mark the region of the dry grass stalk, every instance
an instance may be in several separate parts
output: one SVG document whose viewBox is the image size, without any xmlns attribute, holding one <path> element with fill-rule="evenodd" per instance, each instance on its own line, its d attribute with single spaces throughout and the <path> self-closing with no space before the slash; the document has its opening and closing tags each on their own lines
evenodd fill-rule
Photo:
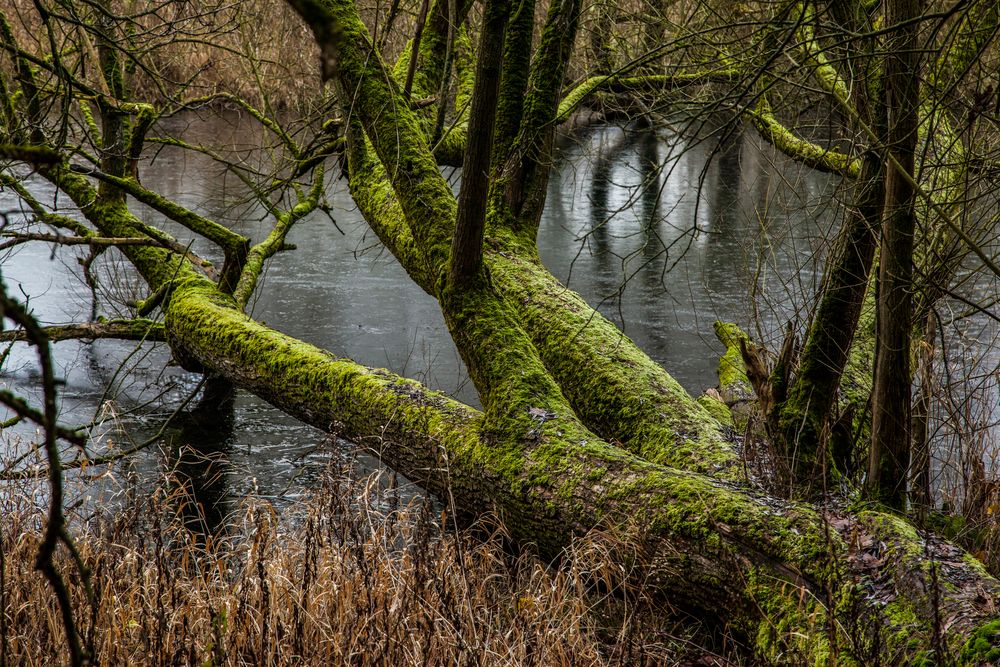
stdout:
<svg viewBox="0 0 1000 667">
<path fill-rule="evenodd" d="M 505 533 L 498 523 L 482 523 L 456 533 L 441 531 L 439 512 L 426 501 L 399 507 L 399 493 L 375 479 L 346 481 L 331 474 L 322 488 L 302 506 L 280 515 L 261 499 L 244 501 L 227 535 L 213 538 L 190 531 L 191 503 L 174 482 L 82 530 L 77 520 L 76 542 L 91 573 L 98 601 L 96 610 L 87 610 L 81 590 L 73 589 L 78 624 L 101 665 L 455 665 L 532 665 L 693 664 L 690 645 L 662 632 L 662 611 L 636 594 L 608 588 L 607 582 L 622 578 L 613 544 L 600 536 L 580 542 L 560 565 L 548 566 L 529 554 L 511 554 Z M 65 640 L 51 589 L 33 567 L 43 517 L 27 493 L 3 494 L 2 594 L 6 664 L 38 666 L 65 663 Z M 697 659 L 705 659 L 705 650 L 692 649 Z"/>
</svg>

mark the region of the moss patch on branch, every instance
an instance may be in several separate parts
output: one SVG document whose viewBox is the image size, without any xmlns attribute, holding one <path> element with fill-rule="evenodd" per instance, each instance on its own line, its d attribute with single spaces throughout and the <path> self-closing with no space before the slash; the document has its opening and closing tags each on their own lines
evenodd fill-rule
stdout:
<svg viewBox="0 0 1000 667">
<path fill-rule="evenodd" d="M 587 426 L 603 437 L 611 438 L 650 461 L 723 476 L 739 476 L 738 458 L 733 444 L 724 439 L 719 423 L 663 369 L 646 355 L 613 324 L 589 306 L 579 295 L 559 283 L 532 255 L 535 250 L 512 235 L 499 236 L 495 232 L 486 259 L 494 283 L 518 314 L 518 321 L 531 337 L 548 371 L 557 380 L 570 404 Z"/>
</svg>

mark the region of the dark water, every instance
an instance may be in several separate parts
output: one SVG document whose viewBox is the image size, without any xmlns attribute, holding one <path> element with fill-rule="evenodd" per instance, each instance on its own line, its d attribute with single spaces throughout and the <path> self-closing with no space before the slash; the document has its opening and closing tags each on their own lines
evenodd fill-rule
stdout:
<svg viewBox="0 0 1000 667">
<path fill-rule="evenodd" d="M 562 139 L 539 237 L 540 253 L 547 266 L 621 327 L 694 394 L 716 384 L 715 369 L 720 349 L 711 332 L 715 318 L 753 324 L 756 337 L 771 343 L 814 293 L 820 264 L 834 220 L 835 179 L 784 162 L 749 136 L 685 138 L 675 132 L 598 127 Z M 327 192 L 336 223 L 319 213 L 299 223 L 288 238 L 298 249 L 280 254 L 270 263 L 252 306 L 254 316 L 272 327 L 367 365 L 385 367 L 475 404 L 479 403 L 435 302 L 415 286 L 367 228 L 339 180 Z M 235 499 L 250 491 L 288 503 L 309 489 L 329 458 L 352 459 L 354 449 L 302 424 L 243 391 L 225 401 L 226 410 L 203 413 L 189 409 L 167 431 L 164 444 L 131 457 L 103 480 L 103 493 L 112 494 L 127 484 L 149 485 L 172 469 L 192 485 L 217 521 Z M 56 346 L 57 365 L 63 378 L 61 420 L 69 424 L 99 422 L 95 430 L 116 447 L 151 436 L 197 385 L 198 378 L 167 365 L 170 352 L 162 345 L 101 341 L 91 344 L 63 343 Z M 243 185 L 203 157 L 165 149 L 141 171 L 144 184 L 260 240 L 269 225 L 264 215 L 243 203 Z M 86 320 L 91 304 L 76 261 L 81 253 L 32 245 L 2 257 L 3 278 L 9 290 L 28 294 L 34 312 L 47 323 Z M 141 285 L 110 251 L 101 263 L 102 315 L 128 314 L 123 302 L 145 296 Z M 236 118 L 194 122 L 186 131 L 190 141 L 210 141 L 236 153 L 254 145 L 254 134 Z M 37 376 L 29 348 L 17 346 L 0 375 L 0 383 L 18 393 L 36 395 Z M 36 439 L 32 428 L 18 427 L 2 434 L 8 458 Z M 0 209 L 16 215 L 17 204 L 9 193 L 1 193 Z M 47 202 L 54 196 L 44 183 L 31 180 L 31 188 Z M 212 258 L 213 248 L 194 239 L 193 248 Z M 185 244 L 191 239 L 184 230 L 163 224 Z M 142 212 L 149 223 L 164 224 L 154 212 Z M 362 457 L 360 466 L 375 469 L 378 463 Z"/>
</svg>

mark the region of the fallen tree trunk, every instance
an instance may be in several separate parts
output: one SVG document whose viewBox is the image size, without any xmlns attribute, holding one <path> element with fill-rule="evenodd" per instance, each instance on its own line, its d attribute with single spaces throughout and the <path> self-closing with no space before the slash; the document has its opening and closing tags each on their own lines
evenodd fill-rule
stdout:
<svg viewBox="0 0 1000 667">
<path fill-rule="evenodd" d="M 553 2 L 530 78 L 531 103 L 506 158 L 526 162 L 493 176 L 484 271 L 460 287 L 448 283 L 446 271 L 456 212 L 454 196 L 438 169 L 421 127 L 379 60 L 351 1 L 297 2 L 315 26 L 329 69 L 354 106 L 346 123 L 351 188 L 365 216 L 415 280 L 436 297 L 486 407 L 480 412 L 387 371 L 363 367 L 259 324 L 244 314 L 241 302 L 200 272 L 181 249 L 135 245 L 120 248 L 156 294 L 162 294 L 165 333 L 175 357 L 189 370 L 220 375 L 308 423 L 360 444 L 397 470 L 471 514 L 494 512 L 503 517 L 514 539 L 554 558 L 582 534 L 603 536 L 624 577 L 677 604 L 745 634 L 759 658 L 795 664 L 941 663 L 950 654 L 969 665 L 990 660 L 1000 651 L 1000 585 L 974 558 L 891 515 L 787 502 L 739 485 L 734 453 L 712 417 L 614 327 L 544 270 L 537 260 L 533 240 L 548 143 L 562 83 L 562 65 L 545 60 L 567 57 L 573 39 L 559 31 L 575 24 L 580 2 Z M 149 235 L 149 228 L 132 215 L 124 197 L 106 185 L 99 191 L 86 177 L 61 163 L 42 170 L 104 237 L 127 238 Z M 292 212 L 277 213 L 276 235 L 257 248 L 262 262 L 248 262 L 240 281 L 251 280 L 290 222 L 315 204 L 320 188 L 315 187 Z M 531 181 L 517 184 L 518 214 L 503 205 L 511 172 Z"/>
<path fill-rule="evenodd" d="M 959 656 L 967 664 L 978 664 L 1000 648 L 996 610 L 1000 586 L 972 557 L 935 538 L 920 535 L 902 519 L 874 512 L 852 514 L 769 498 L 707 476 L 651 463 L 601 439 L 571 418 L 542 409 L 526 414 L 525 430 L 497 436 L 486 415 L 392 373 L 364 367 L 274 331 L 246 317 L 236 302 L 179 255 L 162 248 L 135 246 L 124 250 L 154 290 L 168 282 L 174 285 L 164 307 L 166 330 L 174 354 L 190 369 L 217 373 L 308 423 L 358 443 L 396 469 L 470 513 L 497 512 L 520 543 L 535 544 L 542 555 L 557 556 L 576 536 L 604 534 L 627 574 L 678 604 L 745 631 L 761 657 L 788 662 L 838 660 L 901 662 L 935 661 L 935 652 Z M 121 203 L 83 207 L 91 221 L 105 234 L 135 233 L 139 224 Z M 86 204 L 92 194 L 80 175 L 53 173 L 63 190 Z"/>
<path fill-rule="evenodd" d="M 359 444 L 397 470 L 470 513 L 497 512 L 520 543 L 534 543 L 543 555 L 554 557 L 576 537 L 596 531 L 606 532 L 631 574 L 679 605 L 711 614 L 719 623 L 738 623 L 752 635 L 761 654 L 773 659 L 815 661 L 827 655 L 894 663 L 933 660 L 935 650 L 962 657 L 963 663 L 976 664 L 1000 646 L 996 613 L 1000 586 L 975 559 L 941 540 L 919 534 L 902 519 L 872 511 L 856 515 L 775 500 L 705 476 L 651 464 L 582 430 L 571 433 L 549 433 L 544 415 L 519 439 L 496 441 L 483 433 L 483 414 L 386 371 L 365 368 L 269 329 L 251 320 L 206 285 L 193 285 L 172 297 L 166 319 L 174 352 L 220 374 L 306 422 Z"/>
</svg>

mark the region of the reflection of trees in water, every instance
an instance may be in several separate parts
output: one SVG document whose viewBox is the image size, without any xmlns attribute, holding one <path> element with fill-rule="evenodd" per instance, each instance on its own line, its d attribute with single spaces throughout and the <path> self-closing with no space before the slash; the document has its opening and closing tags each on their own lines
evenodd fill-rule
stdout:
<svg viewBox="0 0 1000 667">
<path fill-rule="evenodd" d="M 662 155 L 663 140 L 654 129 L 639 125 L 625 132 L 613 142 L 599 144 L 601 150 L 594 156 L 590 189 L 590 225 L 586 239 L 607 288 L 620 294 L 629 282 L 638 278 L 645 289 L 655 292 L 669 291 L 666 276 L 684 257 L 692 243 L 704 236 L 708 241 L 729 248 L 740 241 L 732 236 L 742 233 L 740 204 L 742 139 L 740 134 L 726 134 L 720 147 L 713 152 L 700 145 L 677 144 L 668 146 L 668 155 Z M 614 178 L 623 166 L 631 176 L 620 183 Z M 695 183 L 686 183 L 689 174 L 695 175 Z M 716 177 L 711 179 L 713 163 Z"/>
<path fill-rule="evenodd" d="M 609 228 L 614 217 L 620 210 L 611 205 L 611 192 L 616 187 L 613 181 L 613 172 L 621 154 L 627 148 L 629 133 L 623 132 L 611 142 L 605 144 L 603 132 L 601 136 L 600 147 L 593 164 L 591 185 L 589 193 L 590 205 L 590 228 L 587 234 L 587 241 L 601 275 L 607 277 L 613 274 L 612 259 L 614 254 L 609 241 Z"/>
<path fill-rule="evenodd" d="M 559 169 L 562 183 L 573 173 L 580 179 L 572 190 L 578 195 L 573 202 L 563 188 L 553 188 L 549 220 L 576 234 L 579 245 L 570 247 L 549 232 L 552 250 L 544 250 L 545 260 L 559 272 L 568 263 L 570 284 L 583 291 L 587 299 L 618 324 L 651 355 L 677 372 L 688 386 L 702 388 L 714 375 L 714 338 L 705 335 L 707 318 L 743 322 L 761 317 L 762 340 L 780 332 L 807 295 L 814 293 L 815 243 L 822 243 L 832 215 L 814 202 L 831 187 L 828 176 L 804 172 L 758 147 L 753 137 L 738 124 L 723 119 L 686 135 L 663 128 L 595 128 L 573 135 L 578 144 Z M 774 289 L 755 301 L 740 296 L 756 290 Z M 574 209 L 582 200 L 589 210 Z"/>
<path fill-rule="evenodd" d="M 731 292 L 735 286 L 734 281 L 735 274 L 742 270 L 747 256 L 734 252 L 735 248 L 745 248 L 751 240 L 747 224 L 748 216 L 741 203 L 745 180 L 743 171 L 744 137 L 742 131 L 736 131 L 729 136 L 724 135 L 713 160 L 715 167 L 715 182 L 708 194 L 710 228 L 707 237 L 702 271 L 706 287 L 713 293 L 722 294 Z"/>
<path fill-rule="evenodd" d="M 235 425 L 235 388 L 227 381 L 211 378 L 206 381 L 201 398 L 193 409 L 178 416 L 170 436 L 174 444 L 168 451 L 168 466 L 179 517 L 194 535 L 202 539 L 224 532 L 228 516 L 233 508 L 228 484 L 229 456 Z"/>
<path fill-rule="evenodd" d="M 709 243 L 717 243 L 725 238 L 734 228 L 738 228 L 741 221 L 740 196 L 742 185 L 741 159 L 743 144 L 743 137 L 740 131 L 729 138 L 724 137 L 714 160 L 716 167 L 716 181 L 710 197 L 712 233 L 708 236 Z"/>
<path fill-rule="evenodd" d="M 659 235 L 662 161 L 659 152 L 659 139 L 654 130 L 643 125 L 624 130 L 612 143 L 601 143 L 593 164 L 589 193 L 590 207 L 590 224 L 587 240 L 609 298 L 620 293 L 633 273 L 657 274 L 656 261 L 663 252 L 664 244 Z M 614 176 L 621 166 L 631 173 L 625 182 L 618 182 Z M 637 257 L 640 263 L 638 270 L 631 261 Z M 626 197 L 615 196 L 624 191 Z"/>
<path fill-rule="evenodd" d="M 662 192 L 661 172 L 663 167 L 659 150 L 660 140 L 654 129 L 649 128 L 637 137 L 636 145 L 638 161 L 637 166 L 641 180 L 637 209 L 642 232 L 641 271 L 647 288 L 655 290 L 658 285 L 662 285 L 662 265 L 666 259 L 665 255 L 666 245 L 660 235 L 660 226 L 661 220 L 660 207 Z M 647 306 L 652 305 L 652 301 L 648 300 Z"/>
</svg>

